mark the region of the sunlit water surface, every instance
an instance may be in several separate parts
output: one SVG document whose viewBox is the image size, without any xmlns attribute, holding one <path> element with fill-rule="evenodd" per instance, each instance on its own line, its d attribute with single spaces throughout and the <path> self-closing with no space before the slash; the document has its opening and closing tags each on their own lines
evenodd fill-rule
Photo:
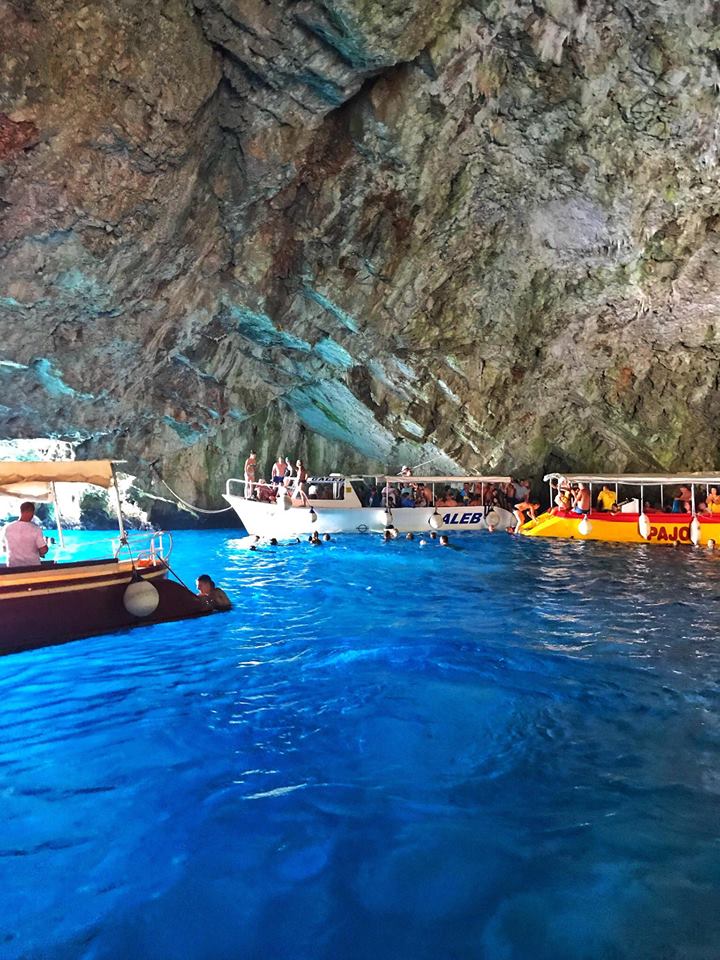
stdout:
<svg viewBox="0 0 720 960">
<path fill-rule="evenodd" d="M 716 960 L 720 955 L 720 559 L 690 550 L 521 540 L 484 534 L 454 538 L 458 551 L 357 535 L 316 549 L 307 544 L 248 552 L 230 531 L 179 534 L 173 563 L 182 577 L 211 572 L 237 604 L 229 615 L 120 633 L 0 659 L 0 792 L 0 957 L 60 960 L 583 960 Z"/>
</svg>

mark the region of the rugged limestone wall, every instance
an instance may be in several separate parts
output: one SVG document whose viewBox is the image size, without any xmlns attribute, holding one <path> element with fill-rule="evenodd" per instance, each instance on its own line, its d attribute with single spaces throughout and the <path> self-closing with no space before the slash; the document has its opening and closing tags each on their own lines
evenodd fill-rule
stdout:
<svg viewBox="0 0 720 960">
<path fill-rule="evenodd" d="M 141 466 L 156 458 L 184 495 L 212 499 L 253 443 L 270 464 L 276 453 L 304 453 L 311 466 L 361 468 L 435 459 L 431 468 L 540 469 L 544 466 L 703 468 L 717 463 L 720 359 L 720 173 L 720 8 L 710 0 L 546 0 L 195 0 L 94 0 L 0 0 L 0 434 L 82 438 L 89 453 L 126 456 Z"/>
</svg>

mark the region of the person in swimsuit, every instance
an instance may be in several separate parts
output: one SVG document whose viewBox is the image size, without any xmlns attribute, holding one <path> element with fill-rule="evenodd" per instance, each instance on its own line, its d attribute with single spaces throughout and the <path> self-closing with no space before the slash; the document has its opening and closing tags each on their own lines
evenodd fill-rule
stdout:
<svg viewBox="0 0 720 960">
<path fill-rule="evenodd" d="M 245 490 L 245 498 L 249 499 L 252 497 L 254 489 L 256 474 L 255 474 L 257 458 L 255 452 L 252 450 L 245 462 L 244 470 Z"/>
<path fill-rule="evenodd" d="M 281 456 L 279 456 L 272 468 L 271 481 L 274 485 L 280 485 L 284 482 L 286 468 L 285 459 Z"/>
<path fill-rule="evenodd" d="M 516 530 L 520 528 L 524 523 L 528 522 L 527 514 L 529 513 L 531 521 L 536 521 L 536 512 L 539 508 L 540 504 L 536 502 L 527 501 L 523 501 L 515 505 L 513 512 L 517 520 Z"/>
<path fill-rule="evenodd" d="M 591 495 L 585 483 L 579 483 L 577 491 L 574 496 L 573 505 L 572 509 L 574 513 L 586 515 L 591 511 Z"/>
<path fill-rule="evenodd" d="M 296 460 L 296 473 L 294 486 L 292 495 L 294 504 L 299 498 L 303 506 L 308 506 L 307 472 L 301 459 Z"/>
<path fill-rule="evenodd" d="M 226 593 L 220 588 L 216 587 L 214 582 L 210 576 L 206 574 L 202 574 L 197 578 L 196 583 L 198 591 L 197 596 L 202 598 L 213 610 L 223 612 L 230 610 L 232 606 L 231 602 Z"/>
</svg>

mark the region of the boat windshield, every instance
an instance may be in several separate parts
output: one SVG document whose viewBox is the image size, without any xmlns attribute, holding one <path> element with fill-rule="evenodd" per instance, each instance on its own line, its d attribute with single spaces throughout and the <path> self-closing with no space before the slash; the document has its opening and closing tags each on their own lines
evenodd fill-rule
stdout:
<svg viewBox="0 0 720 960">
<path fill-rule="evenodd" d="M 345 482 L 344 477 L 336 475 L 332 475 L 327 477 L 312 477 L 308 478 L 308 491 L 307 495 L 309 500 L 343 500 L 345 491 Z"/>
</svg>

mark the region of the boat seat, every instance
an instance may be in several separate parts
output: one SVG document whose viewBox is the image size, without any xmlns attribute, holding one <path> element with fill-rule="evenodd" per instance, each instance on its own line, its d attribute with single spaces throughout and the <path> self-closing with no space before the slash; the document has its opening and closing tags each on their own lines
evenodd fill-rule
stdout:
<svg viewBox="0 0 720 960">
<path fill-rule="evenodd" d="M 58 569 L 64 569 L 83 566 L 86 567 L 104 565 L 114 563 L 118 563 L 118 559 L 114 557 L 108 558 L 62 562 L 52 561 L 41 561 L 39 568 L 37 565 L 8 567 L 4 565 L 0 565 L 0 577 L 4 574 L 13 574 Z"/>
</svg>

